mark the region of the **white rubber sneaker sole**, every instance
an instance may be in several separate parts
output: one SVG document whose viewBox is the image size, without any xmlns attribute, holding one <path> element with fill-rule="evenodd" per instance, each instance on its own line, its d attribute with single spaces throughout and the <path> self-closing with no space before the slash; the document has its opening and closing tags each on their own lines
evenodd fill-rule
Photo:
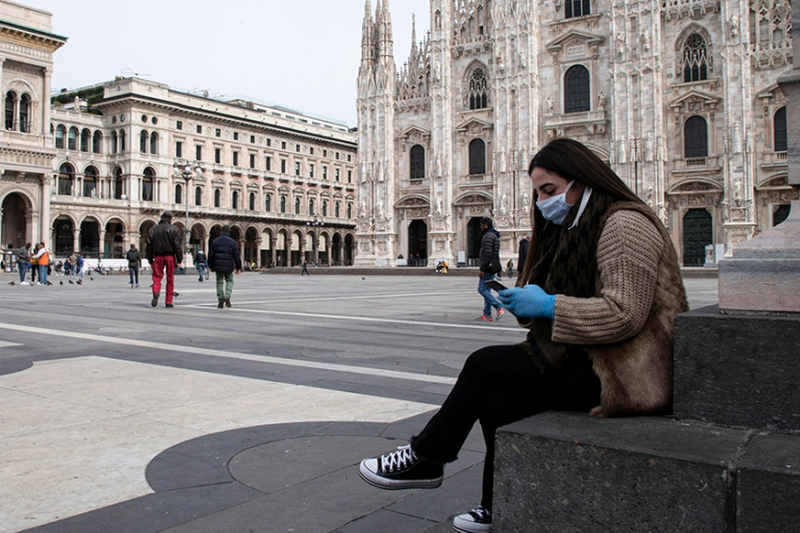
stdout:
<svg viewBox="0 0 800 533">
<path fill-rule="evenodd" d="M 481 524 L 474 522 L 472 515 L 468 513 L 464 513 L 453 518 L 452 529 L 460 533 L 491 533 L 492 528 L 491 524 Z"/>
<path fill-rule="evenodd" d="M 359 473 L 362 479 L 369 484 L 379 488 L 393 490 L 419 488 L 428 489 L 438 488 L 442 484 L 443 476 L 431 479 L 411 479 L 407 480 L 387 478 L 377 473 L 378 469 L 378 458 L 363 459 L 359 467 Z"/>
</svg>

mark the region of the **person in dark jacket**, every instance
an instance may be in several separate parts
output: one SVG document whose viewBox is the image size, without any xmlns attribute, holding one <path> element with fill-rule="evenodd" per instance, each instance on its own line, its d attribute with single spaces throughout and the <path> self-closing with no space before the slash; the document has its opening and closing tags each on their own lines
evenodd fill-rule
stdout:
<svg viewBox="0 0 800 533">
<path fill-rule="evenodd" d="M 139 269 L 141 266 L 141 258 L 139 252 L 134 244 L 131 244 L 126 256 L 128 263 L 131 289 L 139 287 Z"/>
<path fill-rule="evenodd" d="M 32 244 L 29 242 L 17 252 L 17 259 L 19 276 L 21 285 L 23 284 L 27 285 L 25 278 L 28 267 L 30 262 L 31 254 L 30 252 Z"/>
<path fill-rule="evenodd" d="M 519 244 L 518 259 L 517 265 L 518 277 L 524 268 L 530 242 L 531 236 L 529 235 L 524 238 L 520 240 Z"/>
<path fill-rule="evenodd" d="M 208 280 L 208 260 L 205 252 L 200 248 L 195 255 L 194 260 L 195 266 L 198 272 L 199 277 L 197 282 L 201 282 L 205 279 Z"/>
<path fill-rule="evenodd" d="M 483 234 L 479 256 L 480 268 L 478 290 L 484 300 L 483 315 L 476 320 L 492 322 L 492 308 L 494 307 L 497 311 L 497 315 L 496 320 L 498 320 L 505 314 L 505 310 L 497 299 L 492 295 L 491 290 L 484 282 L 494 279 L 496 274 L 502 270 L 499 257 L 500 243 L 500 237 L 499 233 L 493 226 L 492 220 L 485 216 L 481 221 L 481 227 Z"/>
<path fill-rule="evenodd" d="M 211 243 L 208 256 L 208 265 L 210 270 L 216 273 L 216 291 L 218 302 L 218 309 L 224 306 L 231 307 L 231 296 L 234 284 L 234 270 L 237 275 L 241 273 L 242 267 L 240 252 L 235 240 L 230 237 L 230 225 L 222 225 L 220 236 Z"/>
<path fill-rule="evenodd" d="M 171 223 L 172 215 L 170 211 L 164 211 L 158 224 L 151 228 L 146 239 L 146 256 L 152 267 L 153 295 L 151 302 L 152 307 L 157 307 L 161 286 L 161 281 L 166 269 L 166 286 L 165 307 L 173 308 L 174 286 L 174 275 L 176 266 L 182 264 L 183 258 L 183 253 L 181 249 L 180 232 L 177 227 Z"/>
</svg>

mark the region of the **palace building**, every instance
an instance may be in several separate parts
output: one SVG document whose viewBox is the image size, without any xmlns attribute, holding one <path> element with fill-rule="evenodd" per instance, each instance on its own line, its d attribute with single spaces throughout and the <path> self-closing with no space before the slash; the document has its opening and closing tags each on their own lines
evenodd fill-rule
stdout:
<svg viewBox="0 0 800 533">
<path fill-rule="evenodd" d="M 0 49 L 6 144 L 0 148 L 0 200 L 2 204 L 2 246 L 14 250 L 28 242 L 45 241 L 59 257 L 78 251 L 89 257 L 122 257 L 132 243 L 143 249 L 145 236 L 164 210 L 172 211 L 174 225 L 189 230 L 189 251 L 205 250 L 224 224 L 231 225 L 231 236 L 239 242 L 243 260 L 259 265 L 296 265 L 305 260 L 321 264 L 352 265 L 355 251 L 356 168 L 356 138 L 345 124 L 285 108 L 242 99 L 221 101 L 206 94 L 193 94 L 139 78 L 123 78 L 73 91 L 63 91 L 51 99 L 52 52 L 67 40 L 51 33 L 49 13 L 0 0 Z"/>
<path fill-rule="evenodd" d="M 416 34 L 406 62 L 399 67 L 394 62 L 391 14 L 388 0 L 378 0 L 375 12 L 367 0 L 363 22 L 361 63 L 358 79 L 358 158 L 357 265 L 387 264 L 400 254 L 472 264 L 478 256 L 481 217 L 491 216 L 501 233 L 503 260 L 516 257 L 517 243 L 530 232 L 531 191 L 527 168 L 533 154 L 550 139 L 566 135 L 589 145 L 659 216 L 671 234 L 683 266 L 701 266 L 718 259 L 706 247 L 729 254 L 735 246 L 783 221 L 797 192 L 787 185 L 787 128 L 784 95 L 776 83 L 778 76 L 792 67 L 791 12 L 789 0 L 430 0 L 430 32 L 418 41 Z"/>
</svg>

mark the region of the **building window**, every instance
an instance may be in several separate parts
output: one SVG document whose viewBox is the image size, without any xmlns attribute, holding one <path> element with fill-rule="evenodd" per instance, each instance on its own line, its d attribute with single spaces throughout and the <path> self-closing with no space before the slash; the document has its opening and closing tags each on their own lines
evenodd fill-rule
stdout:
<svg viewBox="0 0 800 533">
<path fill-rule="evenodd" d="M 271 146 L 271 139 L 267 138 L 266 141 L 266 146 L 269 147 Z"/>
<path fill-rule="evenodd" d="M 469 109 L 481 109 L 487 107 L 487 98 L 488 82 L 484 71 L 480 68 L 476 68 L 472 73 L 469 84 Z"/>
<path fill-rule="evenodd" d="M 485 174 L 486 167 L 485 160 L 485 142 L 481 139 L 475 139 L 469 143 L 469 171 L 470 175 Z"/>
<path fill-rule="evenodd" d="M 215 148 L 214 151 L 214 161 L 217 165 L 221 163 L 221 148 Z"/>
<path fill-rule="evenodd" d="M 295 162 L 295 174 L 296 176 L 300 176 L 301 170 L 301 166 L 300 162 Z"/>
<path fill-rule="evenodd" d="M 177 122 L 176 120 L 176 128 L 177 130 L 181 130 L 183 129 L 183 125 L 182 121 L 178 120 Z"/>
<path fill-rule="evenodd" d="M 142 153 L 146 153 L 147 151 L 147 145 L 149 136 L 147 131 L 146 130 L 142 130 L 140 134 L 140 152 Z"/>
<path fill-rule="evenodd" d="M 67 149 L 73 151 L 77 151 L 77 145 L 78 131 L 76 127 L 71 127 L 68 132 L 67 145 Z"/>
<path fill-rule="evenodd" d="M 347 205 L 347 217 L 348 219 L 352 219 L 352 205 L 353 204 L 349 203 Z"/>
<path fill-rule="evenodd" d="M 298 154 L 301 150 L 301 146 L 298 144 L 296 144 L 296 152 L 298 152 Z"/>
<path fill-rule="evenodd" d="M 123 176 L 121 168 L 116 167 L 114 173 L 114 182 L 113 199 L 123 199 L 124 193 L 124 183 Z"/>
<path fill-rule="evenodd" d="M 299 215 L 301 212 L 301 201 L 299 197 L 295 198 L 294 211 L 295 214 Z"/>
<path fill-rule="evenodd" d="M 215 136 L 217 137 L 221 137 L 221 131 L 218 127 L 216 130 L 215 128 Z"/>
<path fill-rule="evenodd" d="M 55 148 L 63 149 L 65 146 L 64 142 L 66 134 L 66 128 L 62 125 L 57 125 L 55 132 Z M 116 142 L 114 147 L 116 152 Z"/>
<path fill-rule="evenodd" d="M 239 152 L 235 151 L 232 154 L 233 162 L 233 166 L 239 166 Z"/>
<path fill-rule="evenodd" d="M 97 182 L 99 173 L 95 167 L 91 166 L 84 169 L 83 190 L 83 197 L 97 197 Z"/>
<path fill-rule="evenodd" d="M 119 152 L 122 153 L 126 152 L 126 134 L 124 130 L 120 130 L 119 133 Z"/>
<path fill-rule="evenodd" d="M 773 122 L 774 144 L 774 152 L 784 152 L 788 150 L 787 120 L 786 107 L 782 107 L 775 113 Z"/>
<path fill-rule="evenodd" d="M 684 145 L 686 159 L 703 158 L 708 157 L 708 141 L 707 122 L 703 117 L 697 116 L 692 116 L 686 122 L 684 126 Z"/>
<path fill-rule="evenodd" d="M 266 159 L 266 169 L 267 171 L 271 171 L 271 157 L 267 156 Z"/>
<path fill-rule="evenodd" d="M 29 120 L 30 102 L 30 98 L 27 94 L 23 94 L 20 99 L 19 110 L 19 131 L 25 133 L 29 132 Z"/>
<path fill-rule="evenodd" d="M 280 212 L 282 213 L 286 213 L 286 198 L 285 196 L 281 196 L 280 201 Z"/>
<path fill-rule="evenodd" d="M 202 204 L 202 188 L 198 186 L 195 189 L 195 205 L 197 206 L 201 206 Z"/>
<path fill-rule="evenodd" d="M 328 201 L 326 200 L 325 199 L 322 203 L 322 210 L 321 215 L 324 217 L 328 215 Z"/>
<path fill-rule="evenodd" d="M 336 202 L 335 205 L 335 211 L 334 213 L 336 218 L 339 218 L 340 216 L 340 202 Z"/>
<path fill-rule="evenodd" d="M 254 135 L 250 135 L 250 142 L 251 144 L 255 144 L 256 140 L 255 141 L 255 137 Z"/>
<path fill-rule="evenodd" d="M 182 188 L 183 188 L 181 184 L 176 184 L 175 187 L 175 196 L 174 203 L 177 204 L 181 204 L 183 203 L 182 196 Z"/>
<path fill-rule="evenodd" d="M 11 91 L 6 93 L 5 112 L 5 129 L 10 130 L 14 130 L 14 119 L 17 96 L 15 92 Z"/>
<path fill-rule="evenodd" d="M 91 138 L 91 133 L 89 129 L 85 129 L 81 131 L 80 144 L 80 152 L 88 152 Z"/>
<path fill-rule="evenodd" d="M 313 198 L 308 200 L 308 215 L 310 216 L 314 216 L 315 214 L 315 203 Z"/>
<path fill-rule="evenodd" d="M 202 134 L 202 127 L 201 125 L 197 125 L 196 128 L 196 133 L 201 134 Z"/>
<path fill-rule="evenodd" d="M 340 181 L 340 168 L 335 168 L 334 172 L 335 174 L 335 181 Z"/>
<path fill-rule="evenodd" d="M 238 132 L 234 132 L 233 134 L 233 138 L 234 140 L 238 140 L 239 138 L 239 134 Z"/>
<path fill-rule="evenodd" d="M 183 143 L 179 141 L 177 141 L 175 145 L 175 153 L 177 158 L 182 158 L 183 156 Z"/>
<path fill-rule="evenodd" d="M 309 165 L 309 176 L 310 178 L 314 178 L 314 165 L 315 164 L 311 163 Z"/>
<path fill-rule="evenodd" d="M 233 191 L 232 194 L 231 201 L 231 205 L 234 210 L 239 208 L 239 192 L 237 191 Z"/>
<path fill-rule="evenodd" d="M 348 183 L 352 183 L 352 171 L 350 170 L 348 170 L 348 180 L 347 178 Z"/>
<path fill-rule="evenodd" d="M 590 0 L 566 0 L 565 5 L 565 18 L 571 18 L 583 16 L 590 14 Z"/>
<path fill-rule="evenodd" d="M 281 173 L 284 174 L 286 173 L 286 160 L 281 160 Z"/>
<path fill-rule="evenodd" d="M 157 155 L 158 151 L 158 133 L 154 132 L 152 132 L 150 136 L 150 154 Z"/>
<path fill-rule="evenodd" d="M 72 195 L 72 191 L 74 175 L 74 170 L 72 166 L 67 163 L 60 165 L 57 186 L 59 195 Z"/>
<path fill-rule="evenodd" d="M 705 40 L 698 33 L 693 33 L 688 37 L 683 50 L 683 62 L 684 82 L 691 82 L 704 80 L 708 79 L 708 65 L 707 48 Z"/>
<path fill-rule="evenodd" d="M 155 173 L 153 169 L 148 167 L 144 169 L 142 183 L 142 201 L 154 201 L 154 183 Z"/>
<path fill-rule="evenodd" d="M 118 135 L 116 131 L 112 131 L 112 143 L 111 150 L 112 154 L 116 154 L 118 151 Z M 63 148 L 63 136 L 62 138 L 61 145 L 60 147 Z M 57 140 L 58 138 L 58 129 L 57 131 Z M 57 143 L 57 148 L 58 146 L 58 141 Z"/>
<path fill-rule="evenodd" d="M 420 145 L 414 145 L 410 151 L 410 179 L 423 179 L 425 175 L 425 149 Z"/>
<path fill-rule="evenodd" d="M 197 161 L 201 161 L 202 159 L 202 146 L 198 145 L 196 145 L 195 150 L 195 158 Z"/>
<path fill-rule="evenodd" d="M 309 150 L 309 154 L 312 155 L 314 154 L 314 147 L 310 147 Z"/>
<path fill-rule="evenodd" d="M 564 91 L 565 96 L 564 105 L 564 113 L 586 112 L 590 110 L 590 77 L 588 69 L 581 65 L 575 65 L 566 70 L 564 81 Z"/>
<path fill-rule="evenodd" d="M 103 135 L 101 131 L 98 130 L 93 133 L 92 139 L 92 152 L 98 154 L 102 153 L 102 145 Z"/>
<path fill-rule="evenodd" d="M 214 192 L 214 207 L 218 208 L 221 207 L 221 190 L 219 189 L 215 189 Z"/>
<path fill-rule="evenodd" d="M 256 154 L 251 154 L 253 153 L 249 154 L 249 165 L 250 169 L 255 169 L 256 167 Z"/>
<path fill-rule="evenodd" d="M 283 141 L 281 143 L 281 149 L 285 150 L 286 148 L 286 143 L 287 142 Z"/>
<path fill-rule="evenodd" d="M 256 197 L 255 193 L 251 192 L 249 195 L 249 210 L 254 211 L 256 208 Z"/>
<path fill-rule="evenodd" d="M 328 168 L 327 166 L 323 166 L 322 169 L 322 178 L 323 180 L 327 180 L 328 178 Z"/>
<path fill-rule="evenodd" d="M 265 211 L 270 212 L 271 210 L 271 196 L 270 194 L 266 194 L 265 197 Z"/>
</svg>

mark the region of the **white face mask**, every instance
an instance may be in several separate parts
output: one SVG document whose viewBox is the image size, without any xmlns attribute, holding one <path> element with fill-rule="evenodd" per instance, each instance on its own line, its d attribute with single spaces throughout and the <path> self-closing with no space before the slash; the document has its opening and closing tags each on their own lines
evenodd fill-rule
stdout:
<svg viewBox="0 0 800 533">
<path fill-rule="evenodd" d="M 544 218 L 558 225 L 563 225 L 572 205 L 568 204 L 566 200 L 566 195 L 570 188 L 574 184 L 575 180 L 571 180 L 562 193 L 553 196 L 544 200 L 537 201 L 536 205 Z"/>
</svg>

